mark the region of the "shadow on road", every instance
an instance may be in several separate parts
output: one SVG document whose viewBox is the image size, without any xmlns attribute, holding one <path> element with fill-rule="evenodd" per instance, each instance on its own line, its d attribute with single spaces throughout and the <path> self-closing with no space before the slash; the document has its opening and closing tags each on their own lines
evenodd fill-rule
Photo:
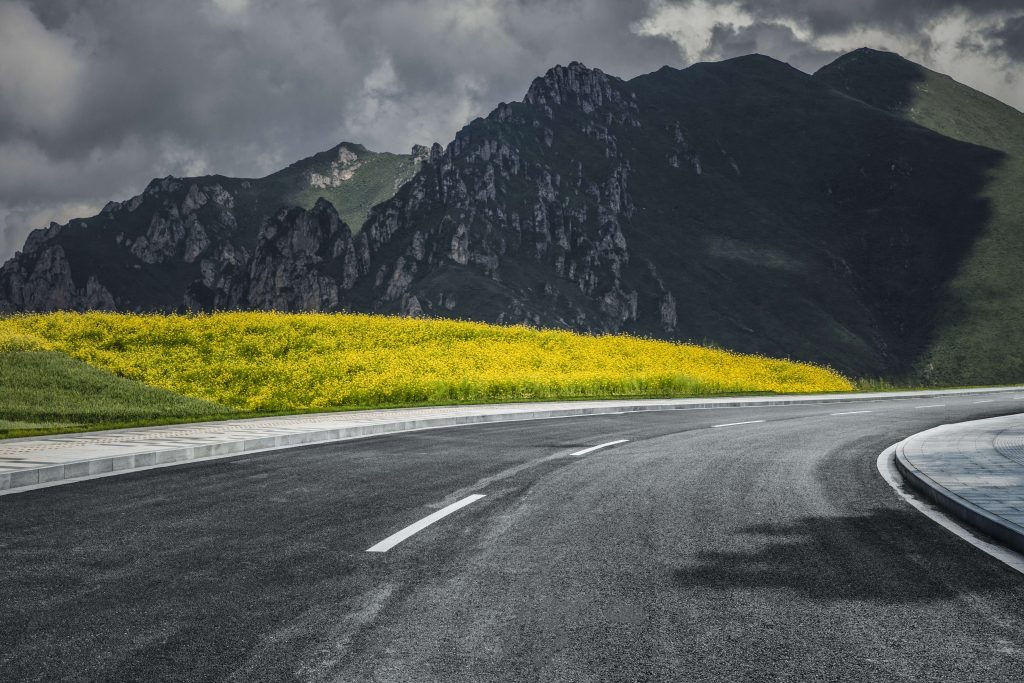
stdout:
<svg viewBox="0 0 1024 683">
<path fill-rule="evenodd" d="M 1021 590 L 1011 570 L 1001 571 L 999 564 L 966 543 L 940 529 L 921 529 L 924 521 L 916 511 L 877 509 L 867 514 L 852 516 L 807 516 L 790 523 L 750 525 L 723 539 L 723 547 L 743 545 L 743 549 L 699 553 L 696 563 L 676 570 L 673 576 L 681 587 L 711 589 L 787 589 L 819 602 L 860 601 L 896 604 L 945 600 L 969 593 Z"/>
</svg>

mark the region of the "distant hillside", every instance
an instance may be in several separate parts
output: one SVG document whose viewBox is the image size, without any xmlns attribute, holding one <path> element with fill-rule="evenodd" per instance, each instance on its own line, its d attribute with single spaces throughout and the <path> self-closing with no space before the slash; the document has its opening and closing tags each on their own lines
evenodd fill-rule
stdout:
<svg viewBox="0 0 1024 683">
<path fill-rule="evenodd" d="M 331 149 L 295 163 L 259 181 L 260 192 L 276 197 L 280 205 L 311 209 L 320 197 L 331 202 L 344 222 L 357 232 L 363 225 L 371 208 L 393 196 L 400 186 L 413 177 L 429 150 L 423 146 L 415 148 L 412 155 L 371 152 L 359 144 L 343 143 Z"/>
<path fill-rule="evenodd" d="M 871 51 L 857 51 L 812 76 L 758 54 L 679 70 L 667 67 L 627 82 L 577 63 L 556 67 L 534 81 L 522 102 L 505 103 L 463 128 L 446 148 L 417 149 L 417 158 L 374 155 L 347 143 L 257 182 L 211 178 L 155 181 L 139 199 L 110 207 L 97 217 L 32 235 L 23 253 L 0 270 L 0 297 L 10 309 L 208 310 L 213 309 L 347 310 L 453 317 L 709 342 L 736 350 L 830 364 L 848 374 L 963 382 L 1024 380 L 1024 366 L 1012 357 L 1013 324 L 994 315 L 981 292 L 986 288 L 1009 301 L 1019 278 L 1001 265 L 1020 257 L 1020 220 L 1011 190 L 1015 148 L 999 137 L 1015 112 L 956 86 L 956 116 L 936 85 L 923 97 L 905 64 Z M 980 257 L 993 237 L 996 254 Z M 360 230 L 345 223 L 367 216 Z"/>
</svg>

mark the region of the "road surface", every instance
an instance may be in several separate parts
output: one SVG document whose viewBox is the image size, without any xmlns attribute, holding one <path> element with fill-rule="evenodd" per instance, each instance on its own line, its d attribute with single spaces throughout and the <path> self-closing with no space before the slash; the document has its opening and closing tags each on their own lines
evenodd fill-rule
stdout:
<svg viewBox="0 0 1024 683">
<path fill-rule="evenodd" d="M 899 498 L 875 469 L 877 454 L 902 437 L 945 423 L 1024 411 L 1024 401 L 1005 394 L 846 404 L 674 411 L 531 421 L 426 431 L 226 459 L 84 482 L 0 497 L 0 680 L 379 680 L 383 681 L 572 680 L 1024 680 L 1024 577 L 930 521 Z"/>
</svg>

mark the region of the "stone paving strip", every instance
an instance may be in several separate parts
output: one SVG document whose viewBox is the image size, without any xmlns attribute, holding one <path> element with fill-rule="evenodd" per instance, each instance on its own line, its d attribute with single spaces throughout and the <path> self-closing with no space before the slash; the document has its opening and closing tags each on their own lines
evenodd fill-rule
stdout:
<svg viewBox="0 0 1024 683">
<path fill-rule="evenodd" d="M 908 438 L 896 446 L 896 466 L 910 484 L 940 507 L 1020 552 L 1024 552 L 1024 414 L 940 426 Z"/>
<path fill-rule="evenodd" d="M 900 398 L 925 398 L 976 393 L 983 394 L 1022 391 L 1021 387 L 999 389 L 802 395 L 748 397 L 550 402 L 353 411 L 258 418 L 0 440 L 0 494 L 98 476 L 121 473 L 136 469 L 182 463 L 204 458 L 228 456 L 412 430 L 492 422 L 652 410 L 774 406 L 810 403 L 846 403 Z"/>
</svg>

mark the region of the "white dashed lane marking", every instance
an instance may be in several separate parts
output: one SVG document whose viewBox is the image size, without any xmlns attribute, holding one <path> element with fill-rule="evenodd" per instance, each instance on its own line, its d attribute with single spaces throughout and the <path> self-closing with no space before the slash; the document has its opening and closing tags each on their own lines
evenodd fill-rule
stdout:
<svg viewBox="0 0 1024 683">
<path fill-rule="evenodd" d="M 717 428 L 735 426 L 741 425 L 761 423 L 765 422 L 765 420 L 751 420 L 753 421 L 748 421 L 732 423 L 727 423 L 723 424 L 713 425 L 712 428 Z"/>
<path fill-rule="evenodd" d="M 472 494 L 418 521 L 367 549 L 367 552 L 385 552 L 415 534 L 447 516 L 485 496 L 481 494 Z"/>
<path fill-rule="evenodd" d="M 623 443 L 627 442 L 629 440 L 622 439 L 590 447 L 570 454 L 570 456 L 581 456 L 589 453 L 606 447 Z"/>
</svg>

